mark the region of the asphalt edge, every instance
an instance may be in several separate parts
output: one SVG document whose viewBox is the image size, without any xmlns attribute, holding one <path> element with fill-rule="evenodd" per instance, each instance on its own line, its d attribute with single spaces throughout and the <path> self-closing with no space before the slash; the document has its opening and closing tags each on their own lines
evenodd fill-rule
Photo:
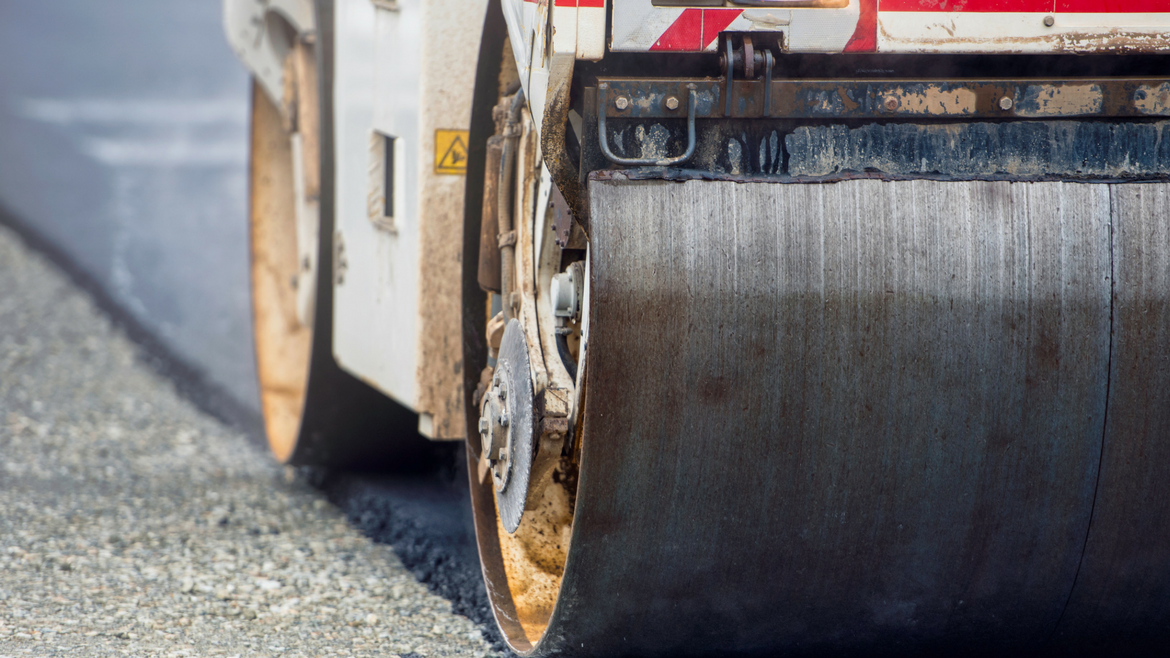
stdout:
<svg viewBox="0 0 1170 658">
<path fill-rule="evenodd" d="M 451 551 L 391 499 L 377 494 L 362 478 L 363 473 L 312 467 L 299 467 L 300 475 L 343 513 L 352 525 L 373 541 L 390 546 L 412 575 L 431 592 L 453 603 L 453 612 L 473 620 L 496 652 L 513 657 L 494 623 L 477 561 L 473 564 Z M 189 363 L 166 345 L 106 291 L 96 278 L 77 264 L 70 255 L 0 203 L 0 225 L 12 231 L 24 246 L 44 257 L 89 298 L 117 329 L 138 347 L 138 358 L 155 373 L 171 382 L 179 395 L 198 409 L 244 435 L 251 444 L 267 453 L 267 444 L 261 415 L 238 401 L 197 367 Z M 464 461 L 460 445 L 437 464 L 429 477 L 457 490 L 467 475 L 458 469 Z"/>
<path fill-rule="evenodd" d="M 350 524 L 374 542 L 390 546 L 411 575 L 432 593 L 451 602 L 453 613 L 468 618 L 478 626 L 484 638 L 499 656 L 516 657 L 508 647 L 494 619 L 475 546 L 475 532 L 469 532 L 470 546 L 454 545 L 440 533 L 426 527 L 426 520 L 420 517 L 420 510 L 405 508 L 395 496 L 381 492 L 375 474 L 349 472 L 309 466 L 298 468 L 298 475 L 344 513 Z M 468 529 L 472 526 L 470 497 L 467 487 L 466 459 L 461 445 L 431 473 L 414 480 L 423 486 L 444 488 L 459 504 L 457 510 L 440 503 L 421 513 L 455 514 Z"/>
<path fill-rule="evenodd" d="M 209 378 L 206 372 L 184 359 L 164 343 L 107 292 L 96 278 L 82 268 L 62 249 L 6 207 L 0 203 L 0 225 L 12 230 L 25 246 L 46 258 L 76 286 L 83 291 L 110 320 L 114 326 L 132 341 L 138 348 L 138 358 L 156 373 L 172 382 L 179 395 L 200 410 L 246 436 L 249 443 L 267 450 L 261 414 L 239 402 L 223 388 Z"/>
</svg>

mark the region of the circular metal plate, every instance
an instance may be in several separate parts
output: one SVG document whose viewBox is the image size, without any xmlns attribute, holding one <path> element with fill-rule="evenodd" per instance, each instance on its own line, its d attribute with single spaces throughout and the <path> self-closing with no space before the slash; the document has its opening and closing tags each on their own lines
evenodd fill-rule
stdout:
<svg viewBox="0 0 1170 658">
<path fill-rule="evenodd" d="M 517 320 L 511 319 L 506 326 L 497 361 L 499 371 L 506 374 L 507 397 L 505 401 L 509 423 L 507 428 L 511 450 L 510 461 L 511 472 L 502 490 L 495 492 L 500 516 L 506 530 L 511 534 L 518 528 L 525 506 L 534 451 L 533 394 L 528 348 L 522 327 Z"/>
</svg>

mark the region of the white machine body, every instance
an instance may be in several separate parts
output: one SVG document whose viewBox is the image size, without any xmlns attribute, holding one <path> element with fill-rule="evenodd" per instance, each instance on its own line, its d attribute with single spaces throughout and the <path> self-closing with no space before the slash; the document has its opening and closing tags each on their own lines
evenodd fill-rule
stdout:
<svg viewBox="0 0 1170 658">
<path fill-rule="evenodd" d="M 333 85 L 335 132 L 335 221 L 333 353 L 343 368 L 420 415 L 419 431 L 435 440 L 464 438 L 460 300 L 464 189 L 472 100 L 487 0 L 336 0 Z M 774 32 L 785 52 L 883 52 L 898 53 L 1159 51 L 1170 47 L 1170 5 L 1152 0 L 1012 0 L 1006 12 L 1007 0 L 783 0 L 746 6 L 730 1 L 663 2 L 654 0 L 500 0 L 509 37 L 536 130 L 540 131 L 548 95 L 571 78 L 575 61 L 600 59 L 608 52 L 712 52 L 721 32 Z M 299 34 L 315 30 L 312 0 L 224 0 L 225 30 L 235 51 L 273 99 L 281 99 L 282 61 L 289 49 L 288 28 Z"/>
</svg>

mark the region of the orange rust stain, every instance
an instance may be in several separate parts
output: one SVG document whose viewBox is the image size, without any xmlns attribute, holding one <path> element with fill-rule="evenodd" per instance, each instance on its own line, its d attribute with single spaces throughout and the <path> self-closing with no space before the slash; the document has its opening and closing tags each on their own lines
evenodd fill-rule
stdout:
<svg viewBox="0 0 1170 658">
<path fill-rule="evenodd" d="M 902 102 L 896 113 L 903 114 L 938 116 L 948 116 L 972 114 L 975 110 L 977 97 L 974 91 L 964 88 L 945 90 L 931 86 L 921 92 L 911 93 L 899 88 L 894 95 Z"/>
<path fill-rule="evenodd" d="M 497 512 L 497 528 L 506 576 L 519 621 L 528 640 L 534 645 L 545 631 L 559 592 L 568 551 L 573 517 L 572 496 L 563 476 L 566 465 L 562 462 L 540 495 L 540 502 L 535 510 L 525 511 L 520 526 L 515 534 L 507 534 Z"/>
<path fill-rule="evenodd" d="M 1139 86 L 1135 93 L 1133 103 L 1136 110 L 1142 114 L 1162 116 L 1170 115 L 1170 83 L 1163 83 L 1157 86 L 1145 85 Z"/>
<path fill-rule="evenodd" d="M 296 292 L 291 283 L 298 271 L 291 144 L 278 109 L 258 87 L 254 84 L 250 168 L 250 234 L 252 298 L 254 334 L 261 403 L 269 445 L 278 460 L 287 462 L 294 450 L 304 402 L 311 348 L 312 330 L 298 323 L 296 309 Z"/>
<path fill-rule="evenodd" d="M 1099 85 L 1030 85 L 1025 92 L 1025 98 L 1035 98 L 1035 106 L 1031 102 L 1021 103 L 1017 106 L 1017 114 L 1023 116 L 1074 116 L 1080 114 L 1093 114 L 1101 112 L 1103 105 L 1103 91 Z"/>
<path fill-rule="evenodd" d="M 848 92 L 850 90 L 843 86 L 838 88 L 837 91 L 838 96 L 842 103 L 846 111 L 854 111 L 859 107 L 859 103 L 855 102 L 849 97 Z"/>
</svg>

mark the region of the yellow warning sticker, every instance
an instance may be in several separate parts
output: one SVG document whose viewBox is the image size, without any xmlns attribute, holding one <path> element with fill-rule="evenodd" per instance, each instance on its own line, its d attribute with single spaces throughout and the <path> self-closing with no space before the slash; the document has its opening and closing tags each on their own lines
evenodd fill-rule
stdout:
<svg viewBox="0 0 1170 658">
<path fill-rule="evenodd" d="M 464 130 L 448 130 L 438 129 L 435 134 L 435 165 L 434 170 L 436 174 L 444 174 L 465 175 L 467 167 L 469 132 Z"/>
</svg>

